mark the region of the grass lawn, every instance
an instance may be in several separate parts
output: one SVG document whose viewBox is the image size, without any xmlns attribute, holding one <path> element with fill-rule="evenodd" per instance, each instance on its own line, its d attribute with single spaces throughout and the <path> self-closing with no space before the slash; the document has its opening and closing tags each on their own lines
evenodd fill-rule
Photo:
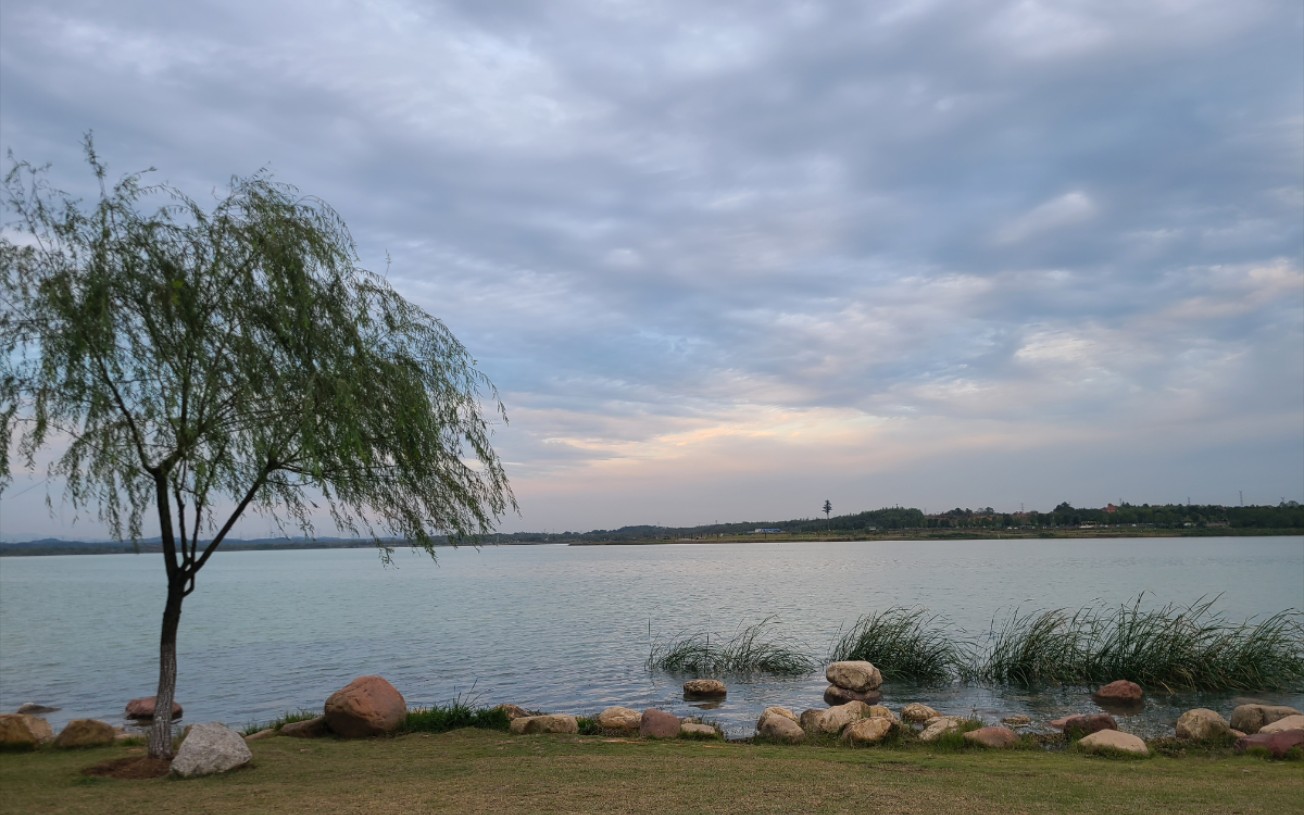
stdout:
<svg viewBox="0 0 1304 815">
<path fill-rule="evenodd" d="M 168 779 L 118 780 L 83 776 L 82 768 L 143 751 L 140 747 L 0 754 L 0 813 L 116 813 L 306 813 L 314 815 L 341 813 L 808 813 L 1088 813 L 1298 813 L 1304 794 L 1304 768 L 1299 761 L 1273 762 L 1253 756 L 1205 755 L 1127 761 L 1035 750 L 938 752 L 924 747 L 853 749 L 830 747 L 615 740 L 580 736 L 509 736 L 501 732 L 465 729 L 441 734 L 414 734 L 370 741 L 304 740 L 280 737 L 253 743 L 254 765 L 229 774 L 185 781 Z"/>
</svg>

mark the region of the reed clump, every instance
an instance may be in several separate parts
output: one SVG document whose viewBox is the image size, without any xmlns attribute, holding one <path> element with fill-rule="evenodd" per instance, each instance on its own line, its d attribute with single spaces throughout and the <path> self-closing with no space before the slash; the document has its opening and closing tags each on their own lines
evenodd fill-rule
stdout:
<svg viewBox="0 0 1304 815">
<path fill-rule="evenodd" d="M 966 645 L 955 641 L 948 635 L 944 619 L 934 615 L 928 615 L 926 609 L 895 606 L 882 612 L 861 616 L 852 627 L 837 640 L 830 652 L 829 661 L 866 660 L 877 666 L 886 680 L 908 680 L 926 683 L 946 682 L 962 672 L 967 662 Z"/>
<path fill-rule="evenodd" d="M 810 673 L 819 667 L 818 661 L 787 638 L 775 635 L 769 630 L 777 620 L 772 616 L 759 622 L 742 628 L 730 639 L 712 638 L 710 634 L 702 632 L 676 636 L 667 641 L 653 643 L 646 663 L 649 670 L 716 678 L 725 676 L 742 677 L 755 675 L 798 676 Z"/>
<path fill-rule="evenodd" d="M 1201 599 L 1188 606 L 1168 604 L 1158 608 L 1146 608 L 1141 594 L 1132 603 L 1114 609 L 1084 608 L 1073 612 L 1063 609 L 1024 614 L 1014 612 L 999 629 L 994 621 L 986 651 L 965 670 L 966 678 L 1003 684 L 1098 683 L 1126 678 L 1148 688 L 1168 690 L 1291 690 L 1304 687 L 1304 616 L 1294 610 L 1283 611 L 1257 622 L 1233 623 L 1213 607 L 1218 598 Z"/>
<path fill-rule="evenodd" d="M 506 711 L 500 707 L 486 708 L 476 708 L 464 699 L 458 698 L 446 705 L 437 705 L 427 708 L 417 708 L 408 712 L 402 731 L 408 733 L 420 732 L 429 733 L 441 733 L 463 728 L 475 728 L 507 731 L 511 725 Z"/>
</svg>

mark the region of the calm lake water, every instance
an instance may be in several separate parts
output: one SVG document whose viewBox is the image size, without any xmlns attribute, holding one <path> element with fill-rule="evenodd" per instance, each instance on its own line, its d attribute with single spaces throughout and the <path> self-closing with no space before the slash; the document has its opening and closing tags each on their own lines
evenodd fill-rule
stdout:
<svg viewBox="0 0 1304 815">
<path fill-rule="evenodd" d="M 726 637 L 773 614 L 775 631 L 820 657 L 858 617 L 897 605 L 920 606 L 945 617 L 959 638 L 983 638 L 992 622 L 1017 610 L 1128 604 L 1144 591 L 1143 604 L 1155 607 L 1222 595 L 1216 607 L 1234 622 L 1304 607 L 1304 537 L 1262 538 L 786 543 L 583 547 L 513 546 L 440 550 L 437 564 L 424 555 L 400 551 L 389 568 L 370 550 L 223 552 L 209 562 L 184 608 L 180 631 L 178 697 L 188 722 L 222 721 L 238 727 L 302 708 L 319 709 L 327 695 L 361 674 L 383 674 L 414 707 L 465 698 L 480 706 L 509 702 L 533 709 L 593 715 L 607 705 L 659 706 L 681 715 L 701 714 L 721 723 L 732 736 L 749 735 L 762 708 L 775 703 L 799 710 L 822 705 L 823 674 L 788 680 L 734 681 L 722 706 L 704 712 L 681 700 L 681 678 L 646 670 L 650 642 L 696 631 Z M 48 717 L 56 730 L 72 718 L 91 717 L 119 723 L 127 699 L 154 694 L 164 577 L 160 555 L 106 555 L 0 559 L 0 711 L 31 701 L 62 707 Z M 886 685 L 885 704 L 924 701 L 947 713 L 975 714 L 990 721 L 1019 712 L 1040 720 L 1094 708 L 1079 688 L 1045 692 L 957 684 L 939 689 Z M 1144 713 L 1123 719 L 1124 728 L 1146 736 L 1170 732 L 1177 714 L 1192 706 L 1209 706 L 1229 715 L 1234 695 L 1151 696 Z M 1255 694 L 1256 698 L 1304 708 L 1304 694 Z"/>
</svg>

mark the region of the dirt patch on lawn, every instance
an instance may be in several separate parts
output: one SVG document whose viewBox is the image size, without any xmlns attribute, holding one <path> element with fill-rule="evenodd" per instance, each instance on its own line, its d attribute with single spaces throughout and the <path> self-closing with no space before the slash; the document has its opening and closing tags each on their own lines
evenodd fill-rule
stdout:
<svg viewBox="0 0 1304 815">
<path fill-rule="evenodd" d="M 130 756 L 100 763 L 82 770 L 81 775 L 96 777 L 132 780 L 152 779 L 166 776 L 170 770 L 170 761 L 146 756 Z"/>
</svg>

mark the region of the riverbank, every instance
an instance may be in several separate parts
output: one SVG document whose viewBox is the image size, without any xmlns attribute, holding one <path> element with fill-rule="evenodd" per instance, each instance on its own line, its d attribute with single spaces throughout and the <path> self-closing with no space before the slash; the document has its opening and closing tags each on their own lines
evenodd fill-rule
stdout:
<svg viewBox="0 0 1304 815">
<path fill-rule="evenodd" d="M 950 813 L 1005 815 L 1012 812 L 1096 815 L 1100 813 L 1179 812 L 1208 815 L 1233 811 L 1248 814 L 1292 811 L 1304 797 L 1304 776 L 1297 763 L 1218 753 L 1133 760 L 1107 759 L 1069 752 L 835 748 L 827 747 L 613 739 L 578 736 L 509 736 L 501 732 L 462 730 L 436 735 L 419 734 L 365 741 L 273 739 L 253 742 L 254 766 L 229 774 L 186 781 L 100 779 L 81 775 L 83 768 L 143 752 L 139 747 L 0 755 L 0 787 L 5 811 L 78 815 L 106 812 L 200 812 L 222 815 L 257 811 L 325 815 L 363 811 L 381 813 L 754 813 Z"/>
<path fill-rule="evenodd" d="M 1239 538 L 1300 537 L 1299 529 L 1178 529 L 1174 528 L 1146 529 L 1111 527 L 1027 529 L 962 529 L 934 530 L 918 529 L 895 531 L 863 531 L 852 533 L 810 533 L 792 534 L 783 532 L 652 537 L 636 539 L 565 541 L 569 546 L 626 546 L 678 544 L 711 544 L 801 542 L 821 543 L 834 542 L 884 542 L 994 540 L 1111 540 L 1144 538 L 1167 539 L 1180 538 L 1203 539 L 1218 537 Z"/>
</svg>

